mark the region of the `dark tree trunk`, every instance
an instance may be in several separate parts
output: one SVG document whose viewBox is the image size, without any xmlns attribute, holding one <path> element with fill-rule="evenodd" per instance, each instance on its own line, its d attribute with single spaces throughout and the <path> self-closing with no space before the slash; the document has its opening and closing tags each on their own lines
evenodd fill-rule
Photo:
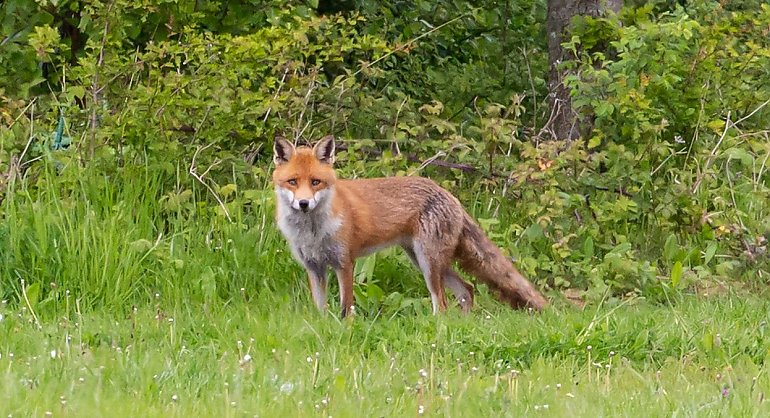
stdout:
<svg viewBox="0 0 770 418">
<path fill-rule="evenodd" d="M 562 83 L 566 72 L 559 68 L 561 63 L 570 59 L 568 52 L 563 49 L 561 45 L 568 36 L 567 30 L 572 17 L 579 15 L 592 16 L 600 16 L 607 10 L 618 12 L 623 5 L 623 0 L 548 0 L 547 22 L 546 26 L 548 39 L 549 67 L 549 103 L 551 107 L 552 121 L 551 128 L 556 138 L 561 139 L 573 140 L 579 137 L 579 120 L 571 105 L 569 90 Z"/>
</svg>

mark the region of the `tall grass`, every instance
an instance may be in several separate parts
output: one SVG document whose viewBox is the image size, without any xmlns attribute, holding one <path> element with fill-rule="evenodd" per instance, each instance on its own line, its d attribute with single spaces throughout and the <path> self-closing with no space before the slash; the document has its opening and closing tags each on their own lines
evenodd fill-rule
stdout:
<svg viewBox="0 0 770 418">
<path fill-rule="evenodd" d="M 238 190 L 225 201 L 232 223 L 219 206 L 187 179 L 165 177 L 157 171 L 133 167 L 109 174 L 85 169 L 75 178 L 63 176 L 52 170 L 39 173 L 33 185 L 18 182 L 3 202 L 0 234 L 0 415 L 45 416 L 400 416 L 518 416 L 536 414 L 547 416 L 619 416 L 642 412 L 647 416 L 761 415 L 769 412 L 763 396 L 770 388 L 766 365 L 770 344 L 766 338 L 767 303 L 761 298 L 730 294 L 710 300 L 682 296 L 674 306 L 649 305 L 642 299 L 609 300 L 581 311 L 558 303 L 539 316 L 506 308 L 482 292 L 472 313 L 462 317 L 456 309 L 434 318 L 419 275 L 398 251 L 386 252 L 358 263 L 356 293 L 360 314 L 348 322 L 317 313 L 310 303 L 302 269 L 292 260 L 272 221 L 272 200 L 268 184 L 231 180 Z M 472 212 L 484 213 L 482 203 L 469 204 Z"/>
<path fill-rule="evenodd" d="M 263 304 L 287 303 L 308 304 L 304 270 L 293 260 L 274 223 L 272 190 L 264 175 L 245 180 L 235 175 L 229 180 L 238 191 L 228 195 L 225 210 L 209 195 L 209 191 L 183 175 L 169 176 L 162 170 L 139 166 L 128 166 L 108 173 L 97 167 L 71 169 L 62 176 L 50 167 L 11 188 L 3 204 L 4 221 L 0 227 L 0 297 L 28 305 L 42 315 L 56 314 L 60 308 L 74 309 L 75 305 L 64 301 L 76 301 L 79 309 L 109 308 L 126 310 L 134 305 L 151 304 L 161 296 L 175 306 L 200 306 L 211 309 L 234 300 L 251 300 Z M 356 292 L 360 309 L 378 309 L 382 303 L 403 307 L 421 308 L 427 293 L 420 275 L 399 250 L 395 249 L 371 257 L 356 267 Z M 334 304 L 336 292 L 335 280 L 331 280 L 330 301 Z M 476 211 L 481 204 L 469 205 L 470 211 Z"/>
<path fill-rule="evenodd" d="M 45 310 L 68 294 L 72 299 L 77 298 L 82 309 L 98 307 L 125 307 L 152 300 L 161 295 L 178 305 L 193 303 L 217 304 L 233 298 L 251 298 L 267 289 L 290 291 L 297 283 L 287 278 L 296 276 L 297 268 L 286 254 L 277 254 L 285 247 L 273 225 L 269 198 L 246 206 L 237 202 L 229 207 L 235 222 L 230 222 L 206 201 L 195 201 L 202 193 L 193 193 L 186 206 L 172 209 L 165 203 L 177 188 L 178 179 L 169 179 L 149 169 L 126 168 L 110 176 L 86 169 L 80 173 L 82 180 L 76 180 L 74 185 L 50 170 L 41 173 L 33 188 L 25 182 L 18 184 L 3 203 L 4 220 L 1 227 L 0 296 L 21 301 L 30 297 Z"/>
</svg>

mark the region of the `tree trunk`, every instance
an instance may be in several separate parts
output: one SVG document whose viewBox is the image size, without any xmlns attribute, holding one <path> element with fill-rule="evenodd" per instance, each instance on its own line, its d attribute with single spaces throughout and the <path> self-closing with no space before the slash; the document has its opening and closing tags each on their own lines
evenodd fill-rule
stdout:
<svg viewBox="0 0 770 418">
<path fill-rule="evenodd" d="M 572 16 L 583 15 L 596 17 L 602 15 L 607 10 L 618 12 L 623 5 L 623 0 L 548 0 L 547 20 L 546 25 L 548 40 L 549 66 L 549 103 L 551 107 L 552 121 L 551 129 L 557 139 L 574 140 L 580 136 L 578 115 L 572 109 L 569 90 L 562 83 L 566 72 L 559 68 L 561 63 L 571 58 L 561 45 L 569 36 L 567 32 Z"/>
</svg>

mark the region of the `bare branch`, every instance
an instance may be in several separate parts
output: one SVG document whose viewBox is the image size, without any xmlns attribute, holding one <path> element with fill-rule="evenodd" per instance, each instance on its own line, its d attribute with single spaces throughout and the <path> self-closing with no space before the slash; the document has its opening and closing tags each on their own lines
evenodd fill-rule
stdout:
<svg viewBox="0 0 770 418">
<path fill-rule="evenodd" d="M 346 79 L 354 78 L 366 68 L 372 67 L 381 61 L 389 57 L 395 53 L 405 50 L 411 47 L 414 43 L 423 38 L 430 35 L 446 26 L 451 24 L 467 16 L 467 14 L 463 14 L 452 19 L 408 41 L 404 44 L 385 54 L 374 61 L 356 71 L 348 77 Z"/>
<path fill-rule="evenodd" d="M 286 66 L 283 74 L 275 94 L 273 98 L 273 101 L 277 100 L 278 97 L 285 82 L 286 77 L 289 71 L 289 66 Z M 267 110 L 264 117 L 263 122 L 264 123 L 266 122 L 271 112 L 272 108 L 272 103 L 271 105 Z"/>
<path fill-rule="evenodd" d="M 101 90 L 99 86 L 99 68 L 102 66 L 104 58 L 104 49 L 106 42 L 109 29 L 109 15 L 114 3 L 111 3 L 109 6 L 105 15 L 105 21 L 98 58 L 97 64 L 93 74 L 91 90 L 92 92 L 92 108 L 90 124 L 91 131 L 88 151 L 89 153 L 89 158 L 93 158 L 95 153 L 96 143 L 96 131 L 98 126 L 97 115 L 97 110 L 99 107 L 99 97 Z"/>
<path fill-rule="evenodd" d="M 233 221 L 225 205 L 225 204 L 213 188 L 206 182 L 204 178 L 210 170 L 221 162 L 220 160 L 215 160 L 202 174 L 198 174 L 197 169 L 196 161 L 199 154 L 213 145 L 214 144 L 208 144 L 202 147 L 197 147 L 191 162 L 189 169 L 189 174 L 204 186 L 214 197 L 224 212 L 229 222 L 233 223 Z"/>
<path fill-rule="evenodd" d="M 769 99 L 763 103 L 750 113 L 742 118 L 739 119 L 733 123 L 734 126 L 739 124 L 753 116 L 755 114 L 767 105 L 770 104 L 770 99 Z"/>
</svg>

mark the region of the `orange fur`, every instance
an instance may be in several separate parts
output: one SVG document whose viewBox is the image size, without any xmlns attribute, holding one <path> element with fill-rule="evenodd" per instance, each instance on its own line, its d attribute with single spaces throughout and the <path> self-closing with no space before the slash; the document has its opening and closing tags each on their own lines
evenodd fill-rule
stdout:
<svg viewBox="0 0 770 418">
<path fill-rule="evenodd" d="M 295 147 L 282 138 L 277 138 L 274 151 L 276 167 L 273 174 L 277 200 L 276 219 L 296 258 L 307 269 L 314 300 L 321 310 L 326 306 L 326 269 L 332 266 L 338 277 L 343 317 L 349 313 L 353 305 L 353 264 L 356 258 L 388 246 L 400 245 L 423 274 L 431 296 L 434 312 L 446 310 L 445 286 L 455 294 L 464 312 L 470 311 L 473 303 L 473 286 L 463 280 L 452 268 L 452 261 L 457 260 L 463 269 L 489 285 L 501 299 L 516 307 L 528 306 L 540 310 L 548 304 L 541 294 L 522 276 L 502 253 L 484 234 L 453 195 L 429 179 L 417 177 L 398 177 L 352 180 L 338 180 L 332 167 L 334 160 L 334 138 L 326 137 L 312 148 Z"/>
</svg>

